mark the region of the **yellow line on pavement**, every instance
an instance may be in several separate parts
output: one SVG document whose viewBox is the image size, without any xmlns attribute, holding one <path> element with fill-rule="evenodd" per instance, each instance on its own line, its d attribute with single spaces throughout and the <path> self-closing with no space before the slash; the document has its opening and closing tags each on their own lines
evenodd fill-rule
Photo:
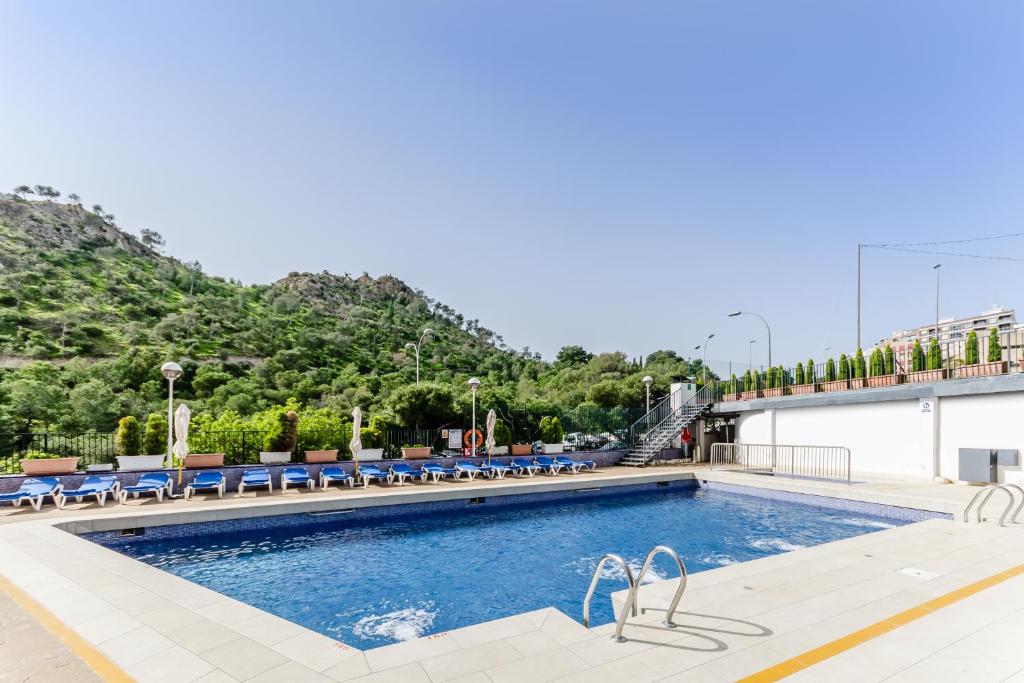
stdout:
<svg viewBox="0 0 1024 683">
<path fill-rule="evenodd" d="M 56 617 L 48 610 L 29 596 L 5 577 L 0 576 L 0 589 L 10 597 L 14 602 L 43 626 L 47 630 L 64 642 L 72 651 L 79 658 L 103 680 L 112 683 L 131 683 L 135 680 L 125 673 L 107 657 L 78 635 Z"/>
<path fill-rule="evenodd" d="M 1024 564 L 1011 568 L 955 590 L 894 615 L 878 622 L 741 679 L 739 683 L 767 683 L 780 680 L 932 613 L 1012 578 L 1024 574 Z"/>
</svg>

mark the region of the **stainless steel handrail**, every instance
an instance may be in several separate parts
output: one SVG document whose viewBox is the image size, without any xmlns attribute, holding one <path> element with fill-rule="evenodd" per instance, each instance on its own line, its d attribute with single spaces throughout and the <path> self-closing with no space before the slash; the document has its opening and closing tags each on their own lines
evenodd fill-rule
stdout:
<svg viewBox="0 0 1024 683">
<path fill-rule="evenodd" d="M 1010 490 L 1007 486 L 1000 484 L 990 484 L 977 492 L 964 511 L 964 522 L 968 522 L 968 514 L 977 501 L 976 520 L 978 523 L 982 522 L 982 510 L 996 490 L 1002 490 L 1008 497 L 1008 501 L 1007 505 L 999 519 L 998 526 L 1005 526 L 1004 522 L 1016 502 L 1015 498 Z"/>
<path fill-rule="evenodd" d="M 670 628 L 677 627 L 672 618 L 685 589 L 687 582 L 687 572 L 683 560 L 671 547 L 660 545 L 654 548 L 649 552 L 637 577 L 636 583 L 629 592 L 624 606 L 617 621 L 616 628 L 613 638 L 616 642 L 623 642 L 627 641 L 622 635 L 628 612 L 632 611 L 633 616 L 636 616 L 638 594 L 638 588 L 643 577 L 650 568 L 655 556 L 660 553 L 669 555 L 676 563 L 680 572 L 679 584 L 667 610 L 666 617 L 663 623 Z"/>
<path fill-rule="evenodd" d="M 599 560 L 583 603 L 583 627 L 589 627 L 590 606 L 590 602 L 601 577 L 601 572 L 606 562 L 611 561 L 616 563 L 621 566 L 626 576 L 629 587 L 630 595 L 634 592 L 637 584 L 630 567 L 627 561 L 619 555 L 611 553 L 607 553 Z M 635 603 L 632 609 L 632 616 L 637 616 Z M 623 615 L 627 613 L 627 608 L 623 608 Z"/>
<path fill-rule="evenodd" d="M 1020 503 L 1013 513 L 1010 519 L 1011 523 L 1016 523 L 1018 517 L 1024 509 L 1024 488 L 1019 485 L 1011 483 L 1003 483 L 1004 488 L 1015 489 L 1021 494 L 1022 498 Z"/>
<path fill-rule="evenodd" d="M 818 478 L 852 483 L 852 460 L 850 448 L 842 446 L 778 444 L 720 443 L 712 444 L 710 461 L 711 469 L 728 468 L 758 472 L 781 476 Z"/>
</svg>

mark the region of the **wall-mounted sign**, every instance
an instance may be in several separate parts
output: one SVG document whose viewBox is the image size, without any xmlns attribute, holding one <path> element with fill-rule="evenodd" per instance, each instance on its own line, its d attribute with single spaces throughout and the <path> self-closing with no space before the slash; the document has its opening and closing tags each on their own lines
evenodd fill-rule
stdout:
<svg viewBox="0 0 1024 683">
<path fill-rule="evenodd" d="M 459 429 L 448 429 L 448 448 L 453 449 L 461 449 L 462 447 L 463 430 Z"/>
</svg>

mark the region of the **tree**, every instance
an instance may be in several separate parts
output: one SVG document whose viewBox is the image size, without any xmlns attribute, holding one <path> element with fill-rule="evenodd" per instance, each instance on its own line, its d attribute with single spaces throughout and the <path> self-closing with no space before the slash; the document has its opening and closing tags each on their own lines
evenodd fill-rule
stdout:
<svg viewBox="0 0 1024 683">
<path fill-rule="evenodd" d="M 61 193 L 50 186 L 36 185 L 33 189 L 37 195 L 46 199 L 57 199 Z"/>
<path fill-rule="evenodd" d="M 23 425 L 22 429 L 30 433 L 38 422 L 44 428 L 57 420 L 65 409 L 66 394 L 61 386 L 54 382 L 27 377 L 20 377 L 5 384 L 12 420 Z"/>
<path fill-rule="evenodd" d="M 895 374 L 895 369 L 896 369 L 894 352 L 890 344 L 886 344 L 884 355 L 884 366 L 885 374 L 890 375 Z"/>
<path fill-rule="evenodd" d="M 603 408 L 611 408 L 623 404 L 623 396 L 619 382 L 609 379 L 603 380 L 591 386 L 586 395 L 586 400 Z"/>
<path fill-rule="evenodd" d="M 69 201 L 75 204 L 81 204 L 81 198 L 78 194 L 74 193 L 68 193 L 67 197 Z"/>
<path fill-rule="evenodd" d="M 876 347 L 872 352 L 870 358 L 870 373 L 872 377 L 878 377 L 885 374 L 885 366 L 883 354 L 880 348 Z"/>
<path fill-rule="evenodd" d="M 202 270 L 202 264 L 197 260 L 190 262 L 185 262 L 185 267 L 189 272 L 190 279 L 189 288 L 189 296 L 193 295 L 194 284 L 197 274 L 201 274 Z"/>
<path fill-rule="evenodd" d="M 167 448 L 168 426 L 167 420 L 159 413 L 154 412 L 148 415 L 144 432 L 142 446 L 143 453 L 149 455 L 165 454 Z"/>
<path fill-rule="evenodd" d="M 794 384 L 801 385 L 805 384 L 805 377 L 804 368 L 802 362 L 798 361 L 795 369 L 795 373 Z"/>
<path fill-rule="evenodd" d="M 965 364 L 972 365 L 979 363 L 979 351 L 977 333 L 973 330 L 969 331 L 966 339 L 965 354 Z"/>
<path fill-rule="evenodd" d="M 992 327 L 989 334 L 987 358 L 988 362 L 993 363 L 1002 361 L 1002 349 L 998 332 L 996 328 Z"/>
<path fill-rule="evenodd" d="M 119 420 L 117 430 L 115 434 L 115 450 L 118 455 L 125 456 L 130 456 L 139 455 L 142 449 L 143 443 L 142 433 L 137 419 L 133 416 L 126 416 Z"/>
<path fill-rule="evenodd" d="M 752 374 L 749 369 L 744 372 L 743 377 L 743 391 L 749 392 L 753 390 L 753 385 Z"/>
<path fill-rule="evenodd" d="M 916 339 L 912 348 L 912 371 L 916 372 L 925 371 L 925 357 L 923 349 L 919 339 Z"/>
<path fill-rule="evenodd" d="M 19 185 L 14 188 L 13 193 L 19 197 L 24 198 L 24 195 L 33 194 L 33 191 L 31 187 L 27 185 Z"/>
<path fill-rule="evenodd" d="M 561 444 L 564 438 L 564 430 L 558 418 L 553 416 L 546 416 L 541 419 L 539 426 L 540 428 L 540 440 L 547 444 Z"/>
<path fill-rule="evenodd" d="M 417 428 L 421 426 L 433 428 L 449 424 L 457 418 L 452 391 L 449 387 L 432 383 L 422 383 L 418 385 L 407 385 L 394 391 L 386 402 L 388 409 L 395 417 L 399 426 Z"/>
<path fill-rule="evenodd" d="M 942 356 L 941 349 L 936 338 L 932 338 L 929 344 L 926 363 L 927 367 L 927 370 L 939 370 L 942 366 Z"/>
<path fill-rule="evenodd" d="M 494 435 L 495 445 L 498 447 L 511 445 L 512 439 L 512 432 L 506 423 L 500 419 L 496 419 L 493 434 Z"/>
<path fill-rule="evenodd" d="M 866 376 L 865 358 L 862 349 L 858 348 L 855 354 L 853 368 L 854 378 L 861 379 Z"/>
<path fill-rule="evenodd" d="M 760 390 L 764 388 L 761 382 L 761 377 L 759 371 L 755 369 L 752 374 L 752 390 L 756 391 Z"/>
<path fill-rule="evenodd" d="M 826 382 L 836 381 L 836 368 L 834 360 L 830 356 L 826 363 Z"/>
<path fill-rule="evenodd" d="M 568 345 L 561 348 L 556 355 L 555 364 L 556 367 L 577 367 L 585 365 L 593 358 L 593 354 L 586 351 L 582 346 L 576 345 Z"/>
<path fill-rule="evenodd" d="M 813 359 L 809 358 L 806 365 L 806 370 L 805 375 L 807 384 L 814 384 L 816 379 L 815 374 L 815 367 Z"/>
<path fill-rule="evenodd" d="M 299 421 L 299 415 L 294 411 L 283 407 L 276 411 L 276 419 L 271 429 L 266 435 L 264 441 L 264 450 L 270 452 L 290 452 L 294 450 L 298 439 L 297 429 Z"/>
<path fill-rule="evenodd" d="M 147 247 L 155 250 L 165 245 L 165 240 L 158 232 L 144 228 L 140 231 L 142 243 Z M 98 205 L 94 206 L 94 211 L 98 206 Z"/>
<path fill-rule="evenodd" d="M 94 378 L 77 385 L 68 393 L 68 402 L 70 409 L 71 424 L 66 425 L 73 428 L 90 429 L 101 431 L 108 431 L 113 428 L 118 418 L 119 413 L 117 399 L 111 386 L 102 380 Z"/>
<path fill-rule="evenodd" d="M 839 378 L 845 380 L 850 379 L 850 370 L 848 357 L 845 353 L 841 353 L 839 361 L 838 370 Z"/>
</svg>

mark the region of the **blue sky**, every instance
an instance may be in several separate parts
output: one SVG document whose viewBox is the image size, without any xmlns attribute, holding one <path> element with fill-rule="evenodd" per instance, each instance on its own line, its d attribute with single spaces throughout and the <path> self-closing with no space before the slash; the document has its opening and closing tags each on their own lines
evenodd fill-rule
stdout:
<svg viewBox="0 0 1024 683">
<path fill-rule="evenodd" d="M 763 327 L 754 318 L 726 319 L 737 307 L 759 312 L 772 321 L 776 363 L 854 348 L 856 242 L 914 242 L 1022 232 L 1024 136 L 1024 5 L 1018 2 L 429 2 L 3 2 L 0 40 L 0 188 L 43 182 L 101 204 L 127 229 L 152 228 L 165 235 L 170 253 L 246 282 L 269 282 L 294 270 L 394 274 L 498 332 L 517 349 L 527 345 L 549 357 L 564 343 L 640 355 L 661 347 L 687 352 L 715 332 L 707 356 L 719 367 L 746 361 L 748 340 L 758 338 L 756 362 L 766 363 Z M 865 253 L 863 335 L 868 341 L 934 317 L 933 262 L 943 261 L 942 313 L 969 315 L 994 303 L 1021 307 L 1020 264 L 873 251 Z M 963 250 L 1024 257 L 1021 239 Z"/>
</svg>

